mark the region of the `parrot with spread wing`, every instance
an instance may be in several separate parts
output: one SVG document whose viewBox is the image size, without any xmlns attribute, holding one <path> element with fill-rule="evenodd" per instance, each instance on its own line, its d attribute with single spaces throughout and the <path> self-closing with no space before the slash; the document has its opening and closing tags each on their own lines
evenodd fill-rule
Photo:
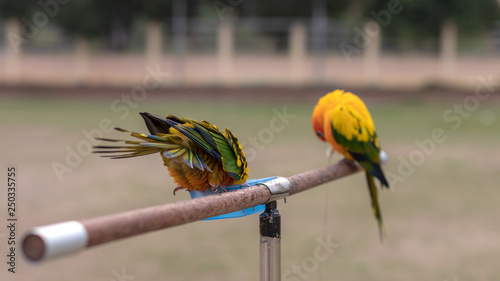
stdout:
<svg viewBox="0 0 500 281">
<path fill-rule="evenodd" d="M 170 115 L 165 118 L 147 113 L 140 113 L 146 124 L 150 134 L 142 134 L 118 128 L 116 130 L 127 133 L 140 140 L 124 140 L 101 138 L 99 140 L 116 143 L 120 142 L 125 145 L 94 146 L 95 153 L 104 153 L 106 157 L 114 159 L 126 158 L 160 153 L 164 163 L 173 179 L 179 186 L 174 191 L 181 189 L 203 191 L 210 189 L 215 192 L 219 188 L 226 192 L 225 186 L 244 183 L 248 177 L 247 161 L 238 139 L 227 128 L 223 134 L 216 126 L 205 121 L 201 122 L 186 118 L 180 118 Z"/>
<path fill-rule="evenodd" d="M 385 231 L 380 208 L 378 201 L 377 189 L 374 180 L 374 176 L 380 181 L 382 186 L 389 187 L 388 182 L 380 166 L 380 145 L 375 128 L 374 123 L 368 110 L 362 100 L 357 96 L 349 92 L 345 92 L 342 90 L 336 90 L 327 94 L 320 99 L 314 109 L 312 116 L 312 124 L 314 132 L 319 139 L 327 142 L 332 146 L 335 151 L 341 154 L 346 158 L 352 161 L 357 161 L 365 171 L 371 198 L 372 209 L 378 224 L 381 240 L 385 235 Z"/>
</svg>

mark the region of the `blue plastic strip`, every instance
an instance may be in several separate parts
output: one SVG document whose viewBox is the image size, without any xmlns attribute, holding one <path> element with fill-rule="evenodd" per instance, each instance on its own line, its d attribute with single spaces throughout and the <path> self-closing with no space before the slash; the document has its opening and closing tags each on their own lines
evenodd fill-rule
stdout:
<svg viewBox="0 0 500 281">
<path fill-rule="evenodd" d="M 242 217 L 257 213 L 261 213 L 265 210 L 265 205 L 257 205 L 257 206 L 234 212 L 213 217 L 205 219 L 203 220 L 212 220 L 232 218 Z M 246 188 L 255 185 L 259 183 L 265 182 L 277 178 L 275 177 L 266 177 L 268 178 L 253 179 L 247 180 L 245 183 L 237 185 L 227 186 L 226 189 L 228 191 L 232 191 Z M 210 196 L 224 192 L 220 188 L 217 192 L 213 192 L 210 189 L 203 192 L 199 191 L 191 191 L 189 192 L 192 199 L 201 197 Z"/>
</svg>

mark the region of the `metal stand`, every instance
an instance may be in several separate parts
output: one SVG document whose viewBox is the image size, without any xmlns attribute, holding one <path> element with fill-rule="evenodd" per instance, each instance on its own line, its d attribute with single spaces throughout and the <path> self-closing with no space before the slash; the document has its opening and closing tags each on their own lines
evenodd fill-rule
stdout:
<svg viewBox="0 0 500 281">
<path fill-rule="evenodd" d="M 281 233 L 281 217 L 278 211 L 276 200 L 265 204 L 265 211 L 259 216 L 260 226 L 260 281 L 281 281 L 281 251 L 280 247 Z"/>
</svg>

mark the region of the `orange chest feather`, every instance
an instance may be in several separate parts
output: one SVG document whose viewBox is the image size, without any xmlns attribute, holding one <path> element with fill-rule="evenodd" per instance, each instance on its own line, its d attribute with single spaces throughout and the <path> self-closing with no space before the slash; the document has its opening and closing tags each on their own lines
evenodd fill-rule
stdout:
<svg viewBox="0 0 500 281">
<path fill-rule="evenodd" d="M 191 191 L 195 190 L 204 191 L 215 186 L 226 186 L 234 184 L 234 179 L 226 172 L 222 170 L 222 165 L 216 161 L 205 161 L 212 171 L 212 172 L 206 170 L 202 171 L 196 168 L 192 168 L 187 165 L 181 160 L 175 158 L 171 159 L 162 156 L 165 166 L 167 166 L 170 174 L 174 180 L 178 185 Z"/>
</svg>

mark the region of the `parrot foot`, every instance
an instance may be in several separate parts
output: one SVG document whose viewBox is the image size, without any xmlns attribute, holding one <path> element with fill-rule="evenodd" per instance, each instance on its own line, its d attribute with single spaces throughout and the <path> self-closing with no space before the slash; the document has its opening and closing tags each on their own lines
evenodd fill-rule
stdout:
<svg viewBox="0 0 500 281">
<path fill-rule="evenodd" d="M 184 187 L 176 187 L 173 191 L 173 195 L 175 196 L 177 191 L 180 190 L 184 189 Z"/>
<path fill-rule="evenodd" d="M 223 192 L 227 192 L 226 188 L 224 187 L 226 186 L 216 186 L 211 184 L 211 187 L 210 188 L 213 193 L 217 193 L 219 191 L 219 187 Z"/>
<path fill-rule="evenodd" d="M 223 192 L 227 192 L 227 191 L 225 187 L 226 186 L 213 186 L 212 185 L 211 190 L 213 193 L 217 193 L 219 191 L 219 187 Z"/>
</svg>

